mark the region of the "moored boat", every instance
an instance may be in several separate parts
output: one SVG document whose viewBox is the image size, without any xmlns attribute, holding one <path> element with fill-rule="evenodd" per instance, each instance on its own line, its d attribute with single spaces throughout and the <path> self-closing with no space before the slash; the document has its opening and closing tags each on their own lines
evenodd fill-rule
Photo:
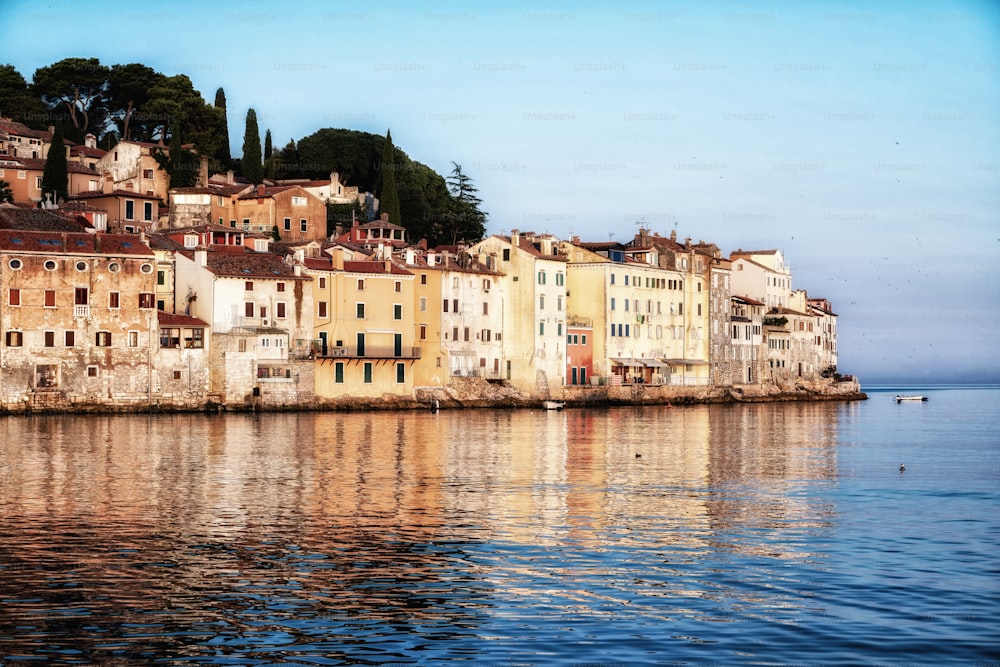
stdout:
<svg viewBox="0 0 1000 667">
<path fill-rule="evenodd" d="M 562 410 L 566 404 L 564 402 L 560 401 L 547 400 L 543 402 L 543 407 L 548 410 Z"/>
<path fill-rule="evenodd" d="M 896 395 L 895 399 L 897 403 L 908 402 L 921 402 L 929 400 L 926 396 L 919 395 Z"/>
</svg>

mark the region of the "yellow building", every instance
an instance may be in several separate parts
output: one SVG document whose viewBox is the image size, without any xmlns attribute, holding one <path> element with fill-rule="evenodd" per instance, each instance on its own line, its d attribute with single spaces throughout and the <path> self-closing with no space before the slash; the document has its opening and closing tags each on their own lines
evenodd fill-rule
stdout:
<svg viewBox="0 0 1000 667">
<path fill-rule="evenodd" d="M 316 396 L 320 399 L 349 398 L 372 399 L 388 395 L 413 396 L 414 366 L 421 355 L 421 348 L 414 344 L 414 274 L 396 262 L 387 251 L 374 258 L 353 259 L 349 250 L 335 245 L 325 257 L 305 259 L 306 273 L 314 278 L 315 339 L 320 340 L 315 372 Z"/>
</svg>

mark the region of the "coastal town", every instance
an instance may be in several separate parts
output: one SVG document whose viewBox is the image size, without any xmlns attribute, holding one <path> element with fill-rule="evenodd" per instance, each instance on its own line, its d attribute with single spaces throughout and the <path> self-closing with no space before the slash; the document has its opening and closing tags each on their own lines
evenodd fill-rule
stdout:
<svg viewBox="0 0 1000 667">
<path fill-rule="evenodd" d="M 470 242 L 431 247 L 424 240 L 408 238 L 405 222 L 379 212 L 378 199 L 331 172 L 326 180 L 268 179 L 253 184 L 229 172 L 212 174 L 204 157 L 194 187 L 174 187 L 155 155 L 164 146 L 126 139 L 102 151 L 93 136 L 67 146 L 68 196 L 56 202 L 42 192 L 43 171 L 53 134 L 0 117 L 0 181 L 7 182 L 8 201 L 0 204 L 0 413 L 115 411 L 269 410 L 623 404 L 863 398 L 857 379 L 837 370 L 837 316 L 831 303 L 794 285 L 790 265 L 779 249 L 735 250 L 725 254 L 715 243 L 641 226 L 630 241 L 594 241 L 514 229 Z M 328 206 L 355 203 L 370 214 L 328 227 Z"/>
</svg>

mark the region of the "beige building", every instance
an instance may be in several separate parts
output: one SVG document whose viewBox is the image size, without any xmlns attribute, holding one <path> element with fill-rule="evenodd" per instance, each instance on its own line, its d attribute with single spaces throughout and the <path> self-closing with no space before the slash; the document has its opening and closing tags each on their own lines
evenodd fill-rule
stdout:
<svg viewBox="0 0 1000 667">
<path fill-rule="evenodd" d="M 491 236 L 474 245 L 470 250 L 474 256 L 481 256 L 499 273 L 505 298 L 503 304 L 503 363 L 500 374 L 517 389 L 538 397 L 561 397 L 566 375 L 567 273 L 567 256 L 560 251 L 558 240 L 549 235 L 539 235 L 512 230 L 510 236 Z"/>
<path fill-rule="evenodd" d="M 233 214 L 239 228 L 247 232 L 271 234 L 273 229 L 277 228 L 282 241 L 292 243 L 313 240 L 324 240 L 327 235 L 327 216 L 325 203 L 299 186 L 271 186 L 259 185 L 254 188 L 236 197 Z"/>
<path fill-rule="evenodd" d="M 154 143 L 133 141 L 121 141 L 96 161 L 97 172 L 106 180 L 110 182 L 110 186 L 101 186 L 104 191 L 128 191 L 148 196 L 166 202 L 169 185 L 169 175 L 161 168 L 154 156 L 157 151 L 168 152 L 167 148 Z"/>
</svg>

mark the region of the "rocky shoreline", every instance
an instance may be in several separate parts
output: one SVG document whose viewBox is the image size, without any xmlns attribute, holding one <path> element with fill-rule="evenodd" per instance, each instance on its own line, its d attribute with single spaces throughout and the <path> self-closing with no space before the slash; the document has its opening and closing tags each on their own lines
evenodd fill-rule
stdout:
<svg viewBox="0 0 1000 667">
<path fill-rule="evenodd" d="M 344 397 L 333 401 L 316 401 L 293 403 L 270 403 L 251 398 L 242 404 L 225 404 L 210 402 L 197 406 L 187 405 L 124 403 L 107 402 L 87 404 L 78 403 L 26 406 L 21 410 L 0 410 L 0 415 L 87 414 L 218 413 L 321 411 L 344 412 L 391 410 L 502 409 L 543 409 L 545 401 L 559 401 L 568 409 L 619 406 L 724 404 L 747 403 L 830 401 L 854 401 L 867 399 L 857 380 L 837 381 L 831 379 L 791 381 L 783 384 L 736 385 L 727 387 L 644 385 L 565 387 L 557 395 L 541 396 L 527 394 L 507 385 L 476 378 L 458 378 L 446 387 L 419 387 L 412 397 L 388 394 L 375 398 Z"/>
</svg>

